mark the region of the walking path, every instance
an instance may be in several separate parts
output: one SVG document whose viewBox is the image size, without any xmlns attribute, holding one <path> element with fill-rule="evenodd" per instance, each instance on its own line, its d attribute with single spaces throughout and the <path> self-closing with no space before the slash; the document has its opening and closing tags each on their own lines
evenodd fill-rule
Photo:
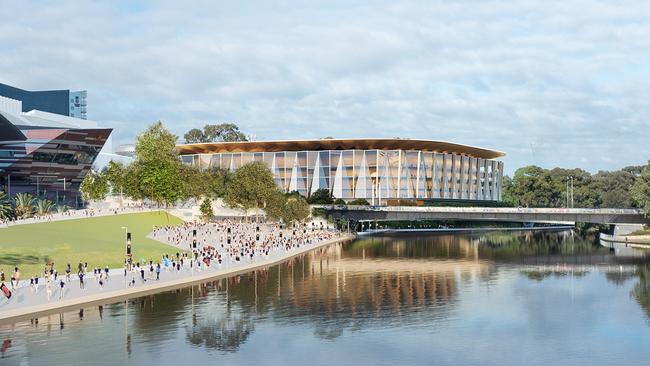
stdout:
<svg viewBox="0 0 650 366">
<path fill-rule="evenodd" d="M 12 226 L 57 221 L 72 220 L 92 217 L 109 216 L 120 214 L 143 212 L 156 211 L 160 210 L 160 209 L 144 207 L 121 207 L 123 208 L 101 209 L 70 210 L 60 213 L 56 213 L 39 216 L 34 216 L 29 218 L 14 220 L 0 220 L 0 229 L 6 228 Z"/>
<path fill-rule="evenodd" d="M 157 239 L 173 245 L 187 242 L 187 237 L 192 230 L 198 230 L 197 249 L 198 260 L 190 262 L 187 258 L 179 270 L 161 266 L 160 280 L 155 280 L 156 274 L 149 271 L 149 265 L 145 266 L 145 280 L 141 278 L 140 273 L 131 272 L 125 273 L 125 269 L 112 269 L 102 288 L 99 284 L 99 279 L 90 273 L 84 277 L 85 287 L 81 288 L 78 275 L 74 272 L 62 291 L 58 281 L 52 281 L 50 290 L 44 285 L 45 280 L 41 278 L 39 287 L 21 286 L 15 290 L 11 299 L 3 298 L 0 302 L 0 324 L 13 323 L 17 321 L 38 317 L 56 311 L 62 312 L 82 307 L 119 301 L 127 298 L 143 296 L 207 281 L 240 274 L 279 263 L 293 257 L 324 246 L 353 239 L 352 235 L 324 230 L 305 230 L 301 233 L 290 229 L 279 230 L 268 225 L 259 225 L 254 230 L 249 223 L 246 229 L 228 231 L 228 244 L 221 242 L 225 237 L 225 225 L 219 230 L 220 224 L 211 224 L 198 227 L 186 223 L 182 228 L 162 228 L 151 234 Z M 204 252 L 202 246 L 211 242 L 217 249 L 219 256 L 212 256 L 217 251 Z M 259 234 L 250 245 L 243 239 L 253 231 L 253 237 Z M 200 259 L 211 255 L 212 260 L 204 262 Z M 57 279 L 65 278 L 65 274 L 61 273 Z M 190 247 L 183 245 L 186 251 Z M 175 258 L 173 254 L 168 258 Z M 220 264 L 218 258 L 222 259 Z"/>
</svg>

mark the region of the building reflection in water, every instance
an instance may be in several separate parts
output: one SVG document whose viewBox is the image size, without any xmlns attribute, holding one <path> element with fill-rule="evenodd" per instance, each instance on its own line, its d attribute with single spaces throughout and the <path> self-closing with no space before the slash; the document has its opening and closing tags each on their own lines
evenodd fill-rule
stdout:
<svg viewBox="0 0 650 366">
<path fill-rule="evenodd" d="M 185 342 L 193 346 L 220 352 L 235 352 L 252 337 L 258 323 L 270 322 L 308 327 L 320 339 L 330 340 L 338 338 L 346 331 L 354 332 L 370 328 L 419 327 L 460 316 L 462 293 L 474 285 L 490 285 L 497 282 L 500 276 L 522 276 L 537 281 L 571 272 L 574 277 L 589 274 L 589 266 L 606 264 L 613 268 L 633 268 L 633 270 L 605 271 L 607 281 L 621 286 L 631 279 L 639 281 L 631 288 L 632 296 L 650 317 L 650 268 L 646 255 L 621 256 L 591 239 L 577 236 L 569 232 L 558 233 L 540 232 L 503 233 L 495 232 L 478 235 L 391 235 L 363 238 L 352 243 L 333 245 L 290 260 L 283 264 L 243 275 L 156 295 L 136 299 L 119 304 L 40 318 L 40 322 L 31 322 L 30 328 L 47 328 L 47 335 L 58 336 L 77 327 L 98 323 L 117 334 L 124 334 L 120 339 L 126 358 L 137 344 L 146 343 L 149 349 L 163 349 L 170 336 L 180 329 Z M 17 344 L 14 336 L 7 350 L 28 346 Z"/>
</svg>

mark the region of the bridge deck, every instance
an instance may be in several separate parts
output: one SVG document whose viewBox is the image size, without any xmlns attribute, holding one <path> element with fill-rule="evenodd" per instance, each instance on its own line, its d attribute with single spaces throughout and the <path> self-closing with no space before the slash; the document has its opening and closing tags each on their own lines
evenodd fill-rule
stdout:
<svg viewBox="0 0 650 366">
<path fill-rule="evenodd" d="M 427 207 L 395 206 L 355 206 L 333 205 L 318 205 L 328 214 L 336 218 L 345 217 L 357 220 L 471 220 L 498 221 L 527 222 L 568 223 L 579 222 L 601 224 L 650 224 L 650 218 L 644 216 L 643 211 L 638 209 L 608 209 L 558 208 L 501 208 L 479 207 Z"/>
</svg>

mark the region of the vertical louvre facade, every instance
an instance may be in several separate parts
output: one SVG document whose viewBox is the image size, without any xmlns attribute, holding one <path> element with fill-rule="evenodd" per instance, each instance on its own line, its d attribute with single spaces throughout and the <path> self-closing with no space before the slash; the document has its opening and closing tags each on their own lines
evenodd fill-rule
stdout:
<svg viewBox="0 0 650 366">
<path fill-rule="evenodd" d="M 274 175 L 276 183 L 280 189 L 287 192 L 296 191 L 307 197 L 318 189 L 328 189 L 334 197 L 349 200 L 363 198 L 374 204 L 383 204 L 389 199 L 477 200 L 486 201 L 501 201 L 501 187 L 503 171 L 503 162 L 494 159 L 450 152 L 402 149 L 337 149 L 286 151 L 218 152 L 195 153 L 197 149 L 187 149 L 187 144 L 179 148 L 183 162 L 203 169 L 220 168 L 232 171 L 249 162 L 258 161 L 267 165 Z M 256 150 L 264 148 L 264 143 L 258 143 Z M 271 146 L 276 150 L 283 146 Z"/>
</svg>

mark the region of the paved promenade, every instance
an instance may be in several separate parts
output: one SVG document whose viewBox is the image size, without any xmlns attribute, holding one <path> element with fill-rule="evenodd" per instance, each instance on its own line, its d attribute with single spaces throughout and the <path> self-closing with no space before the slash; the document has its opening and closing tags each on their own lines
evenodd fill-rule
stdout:
<svg viewBox="0 0 650 366">
<path fill-rule="evenodd" d="M 37 317 L 57 311 L 67 311 L 87 306 L 110 303 L 129 298 L 142 296 L 243 273 L 276 264 L 293 257 L 324 246 L 353 239 L 351 235 L 325 230 L 294 230 L 254 224 L 231 224 L 226 226 L 233 228 L 226 236 L 226 227 L 219 224 L 212 224 L 197 226 L 188 223 L 180 227 L 162 228 L 151 234 L 158 240 L 166 242 L 170 245 L 169 258 L 175 258 L 175 252 L 189 249 L 188 240 L 190 233 L 194 230 L 198 230 L 197 241 L 199 260 L 195 261 L 186 260 L 175 269 L 161 264 L 161 272 L 157 281 L 155 270 L 150 273 L 149 266 L 145 266 L 145 280 L 142 279 L 140 272 L 130 271 L 125 274 L 125 269 L 112 269 L 101 287 L 91 269 L 84 278 L 85 286 L 82 288 L 74 265 L 70 280 L 66 280 L 65 273 L 61 273 L 56 281 L 52 281 L 49 287 L 45 285 L 45 279 L 40 278 L 38 288 L 29 285 L 29 281 L 22 280 L 23 284 L 15 290 L 11 299 L 1 298 L 0 303 L 0 325 Z M 203 250 L 208 244 L 216 248 L 209 253 Z M 211 255 L 212 260 L 207 263 L 201 259 Z M 235 230 L 236 225 L 246 225 L 245 229 Z M 65 283 L 62 291 L 59 282 L 62 277 Z M 246 238 L 252 236 L 252 240 L 246 242 Z"/>
</svg>

